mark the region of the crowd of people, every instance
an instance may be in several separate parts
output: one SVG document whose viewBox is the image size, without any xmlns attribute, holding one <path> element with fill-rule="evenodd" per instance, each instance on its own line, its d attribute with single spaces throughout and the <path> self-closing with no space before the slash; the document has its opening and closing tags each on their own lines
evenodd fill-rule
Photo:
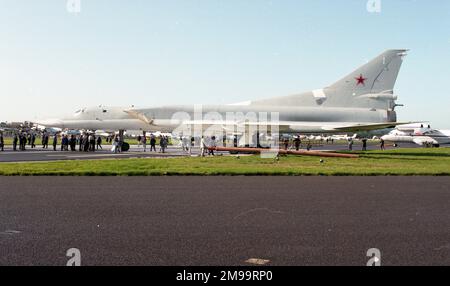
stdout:
<svg viewBox="0 0 450 286">
<path fill-rule="evenodd" d="M 28 145 L 32 148 L 36 148 L 36 134 L 32 133 L 22 132 L 18 132 L 13 135 L 13 151 L 17 151 L 18 148 L 21 152 L 26 150 L 26 146 Z M 3 133 L 0 133 L 0 150 L 4 152 L 4 140 Z"/>
<path fill-rule="evenodd" d="M 102 136 L 97 136 L 93 133 L 85 133 L 77 135 L 73 134 L 57 133 L 51 134 L 45 131 L 41 132 L 31 131 L 23 131 L 19 130 L 9 135 L 12 136 L 12 146 L 14 151 L 25 151 L 27 147 L 35 150 L 37 138 L 41 138 L 42 149 L 50 149 L 64 151 L 73 151 L 94 152 L 97 150 L 103 150 L 103 140 Z M 165 153 L 169 144 L 169 136 L 159 136 L 158 138 L 152 133 L 148 139 L 146 136 L 138 136 L 137 138 L 139 146 L 143 146 L 144 151 L 147 151 L 147 146 L 150 145 L 150 151 L 158 152 L 157 149 L 157 143 L 160 145 L 158 149 L 160 153 Z M 106 142 L 112 146 L 111 151 L 115 153 L 121 152 L 124 142 L 119 135 L 113 135 L 111 136 L 106 136 Z M 3 132 L 0 132 L 0 151 L 3 151 L 5 145 Z"/>
<path fill-rule="evenodd" d="M 54 151 L 58 150 L 58 145 L 61 151 L 76 151 L 78 145 L 78 151 L 94 151 L 102 148 L 102 136 L 97 137 L 92 133 L 77 135 L 60 134 L 56 133 L 51 135 L 45 131 L 41 134 L 35 132 L 19 131 L 12 134 L 12 145 L 13 151 L 25 151 L 28 145 L 32 149 L 36 149 L 36 141 L 37 137 L 41 137 L 42 149 L 48 149 L 51 140 L 51 145 Z M 4 138 L 3 133 L 0 133 L 0 150 L 4 151 Z"/>
<path fill-rule="evenodd" d="M 292 139 L 286 137 L 281 140 L 281 144 L 282 148 L 286 150 L 291 149 L 295 149 L 297 152 L 302 146 L 302 141 L 300 136 L 294 136 Z M 367 151 L 368 143 L 368 138 L 363 136 L 360 140 L 361 144 L 361 151 Z M 347 147 L 349 151 L 353 150 L 354 141 L 354 137 L 348 137 L 346 141 L 347 141 Z M 311 139 L 306 139 L 303 147 L 307 150 L 310 150 L 313 146 Z M 334 144 L 334 139 L 329 138 L 318 140 L 321 145 L 324 141 L 328 144 Z M 380 139 L 379 144 L 380 149 L 385 151 L 385 143 L 383 139 Z"/>
<path fill-rule="evenodd" d="M 102 144 L 102 137 L 100 136 L 96 137 L 94 133 L 88 133 L 86 134 L 82 134 L 77 136 L 73 135 L 62 135 L 61 137 L 60 150 L 63 151 L 76 151 L 78 145 L 78 151 L 93 152 L 99 149 L 103 149 Z M 53 150 L 56 151 L 58 143 L 58 136 L 56 133 L 53 137 Z"/>
<path fill-rule="evenodd" d="M 203 156 L 210 155 L 214 156 L 214 150 L 208 147 L 216 147 L 216 137 L 214 136 L 209 137 L 203 136 L 202 135 L 199 142 L 198 142 L 195 137 L 193 137 L 181 136 L 179 139 L 182 150 L 190 155 L 192 154 L 192 151 L 197 142 L 200 148 L 200 155 Z"/>
<path fill-rule="evenodd" d="M 32 149 L 36 148 L 36 139 L 41 136 L 42 148 L 47 150 L 51 141 L 51 146 L 54 151 L 58 150 L 65 151 L 77 151 L 92 152 L 103 149 L 102 145 L 103 141 L 102 136 L 97 136 L 93 133 L 84 133 L 79 135 L 59 133 L 51 134 L 45 131 L 41 133 L 33 131 L 17 131 L 12 134 L 12 146 L 14 151 L 25 151 L 28 145 Z M 210 155 L 214 155 L 213 147 L 217 144 L 215 136 L 208 137 L 204 136 L 199 137 L 181 136 L 179 139 L 182 150 L 186 153 L 191 155 L 194 146 L 199 146 L 201 156 Z M 137 136 L 138 146 L 142 146 L 145 153 L 149 144 L 151 152 L 156 152 L 165 153 L 170 141 L 168 136 L 160 136 L 156 137 L 153 133 L 148 136 Z M 281 141 L 281 148 L 286 150 L 291 149 L 299 150 L 302 146 L 302 141 L 300 136 L 295 136 L 291 138 L 284 137 Z M 117 153 L 122 151 L 123 140 L 117 135 L 106 136 L 106 142 L 112 145 L 111 151 Z M 4 151 L 5 142 L 3 132 L 0 132 L 0 151 Z M 347 139 L 348 150 L 353 150 L 354 141 L 352 137 Z M 363 151 L 367 150 L 367 138 L 362 138 L 361 141 Z M 304 146 L 308 150 L 312 149 L 312 144 L 310 140 L 306 140 Z M 380 149 L 385 150 L 385 142 L 380 139 Z M 234 141 L 234 146 L 237 147 L 237 137 Z M 226 137 L 224 137 L 224 145 L 225 147 Z M 158 152 L 156 146 L 159 145 Z"/>
<path fill-rule="evenodd" d="M 155 152 L 156 152 L 157 138 L 154 134 L 151 134 L 148 140 L 148 141 L 147 140 L 147 136 L 143 136 L 139 135 L 137 138 L 138 143 L 138 147 L 142 145 L 144 152 L 146 152 L 148 143 L 149 143 L 150 147 L 150 152 L 154 151 Z M 161 153 L 165 153 L 167 148 L 169 144 L 169 137 L 165 136 L 159 136 L 159 152 Z"/>
</svg>

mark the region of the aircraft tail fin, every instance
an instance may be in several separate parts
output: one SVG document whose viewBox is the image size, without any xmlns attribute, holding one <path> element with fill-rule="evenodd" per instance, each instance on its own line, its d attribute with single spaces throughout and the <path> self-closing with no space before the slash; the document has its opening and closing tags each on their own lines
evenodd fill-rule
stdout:
<svg viewBox="0 0 450 286">
<path fill-rule="evenodd" d="M 407 49 L 394 49 L 386 51 L 333 84 L 327 88 L 336 92 L 342 92 L 345 94 L 351 94 L 355 96 L 365 94 L 372 94 L 392 92 L 402 63 L 402 58 L 406 55 Z"/>
<path fill-rule="evenodd" d="M 247 104 L 259 105 L 309 106 L 348 107 L 378 109 L 389 109 L 391 112 L 390 118 L 395 121 L 395 114 L 394 110 L 396 97 L 393 93 L 394 86 L 404 57 L 406 54 L 407 49 L 393 49 L 384 52 L 367 63 L 358 68 L 343 78 L 331 85 L 325 88 L 303 93 L 252 101 Z"/>
</svg>

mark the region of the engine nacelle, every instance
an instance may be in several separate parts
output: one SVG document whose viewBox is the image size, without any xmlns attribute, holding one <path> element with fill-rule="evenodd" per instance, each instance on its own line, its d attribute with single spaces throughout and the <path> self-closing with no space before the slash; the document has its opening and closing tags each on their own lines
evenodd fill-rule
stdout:
<svg viewBox="0 0 450 286">
<path fill-rule="evenodd" d="M 373 93 L 369 94 L 365 94 L 360 96 L 362 98 L 368 98 L 378 100 L 390 100 L 394 101 L 398 99 L 399 98 L 395 95 L 391 93 L 376 93 L 372 94 Z"/>
</svg>

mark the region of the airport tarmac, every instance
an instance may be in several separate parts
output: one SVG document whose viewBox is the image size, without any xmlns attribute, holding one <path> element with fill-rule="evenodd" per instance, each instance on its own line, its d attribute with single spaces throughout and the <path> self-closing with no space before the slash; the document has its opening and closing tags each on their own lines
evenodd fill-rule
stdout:
<svg viewBox="0 0 450 286">
<path fill-rule="evenodd" d="M 4 152 L 0 152 L 0 162 L 20 162 L 43 161 L 74 160 L 108 159 L 115 158 L 129 158 L 162 157 L 171 157 L 188 156 L 188 154 L 184 152 L 179 148 L 169 147 L 166 153 L 154 152 L 144 152 L 142 147 L 132 146 L 128 152 L 118 153 L 114 153 L 110 151 L 111 147 L 105 146 L 103 150 L 99 150 L 94 152 L 64 151 L 48 149 L 43 149 L 39 147 L 33 149 L 29 148 L 25 151 L 13 151 L 12 148 L 6 148 Z M 200 152 L 196 150 L 195 154 Z"/>
<path fill-rule="evenodd" d="M 11 146 L 6 146 L 4 152 L 0 152 L 0 162 L 20 162 L 43 161 L 72 160 L 111 159 L 109 158 L 128 158 L 165 157 L 169 157 L 190 156 L 187 153 L 182 151 L 181 147 L 175 146 L 169 146 L 166 153 L 150 152 L 148 147 L 145 153 L 142 146 L 132 145 L 130 151 L 121 153 L 115 154 L 110 151 L 110 146 L 104 146 L 104 150 L 99 150 L 95 152 L 64 151 L 48 149 L 43 149 L 39 146 L 33 150 L 27 146 L 27 151 L 13 151 Z M 313 147 L 312 150 L 327 150 L 329 151 L 344 150 L 348 148 L 346 144 L 325 144 L 323 145 L 318 145 Z M 199 147 L 193 148 L 192 155 L 197 157 L 200 153 Z M 402 144 L 402 147 L 413 148 L 419 147 L 417 144 Z M 368 145 L 368 150 L 374 150 L 379 149 L 379 145 Z M 354 150 L 361 150 L 360 144 L 354 144 Z M 386 149 L 394 148 L 391 146 L 386 146 Z M 225 155 L 230 154 L 227 152 L 222 152 Z M 156 149 L 159 150 L 159 145 Z M 215 153 L 220 154 L 221 152 L 217 152 Z"/>
<path fill-rule="evenodd" d="M 179 177 L 0 177 L 0 265 L 65 265 L 69 259 L 65 252 L 70 248 L 77 248 L 81 251 L 81 265 L 250 265 L 248 259 L 255 258 L 270 265 L 366 265 L 368 248 L 378 248 L 381 252 L 381 265 L 450 265 L 450 180 L 445 177 Z"/>
</svg>

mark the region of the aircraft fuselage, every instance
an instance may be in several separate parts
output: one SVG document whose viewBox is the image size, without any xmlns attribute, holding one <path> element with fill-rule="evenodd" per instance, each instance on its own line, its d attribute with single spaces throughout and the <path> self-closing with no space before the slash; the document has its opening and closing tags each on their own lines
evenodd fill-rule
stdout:
<svg viewBox="0 0 450 286">
<path fill-rule="evenodd" d="M 182 124 L 191 125 L 202 125 L 206 127 L 214 124 L 237 125 L 246 122 L 258 122 L 269 125 L 279 123 L 281 132 L 328 132 L 323 127 L 326 122 L 329 126 L 329 122 L 338 125 L 354 122 L 368 122 L 372 123 L 395 122 L 395 112 L 381 109 L 332 107 L 309 107 L 234 105 L 215 105 L 204 106 L 197 105 L 193 106 L 172 106 L 152 108 L 134 109 L 116 107 L 114 108 L 101 107 L 81 109 L 72 116 L 59 119 L 49 120 L 40 123 L 44 125 L 66 129 L 107 130 L 137 130 L 169 132 Z"/>
</svg>

